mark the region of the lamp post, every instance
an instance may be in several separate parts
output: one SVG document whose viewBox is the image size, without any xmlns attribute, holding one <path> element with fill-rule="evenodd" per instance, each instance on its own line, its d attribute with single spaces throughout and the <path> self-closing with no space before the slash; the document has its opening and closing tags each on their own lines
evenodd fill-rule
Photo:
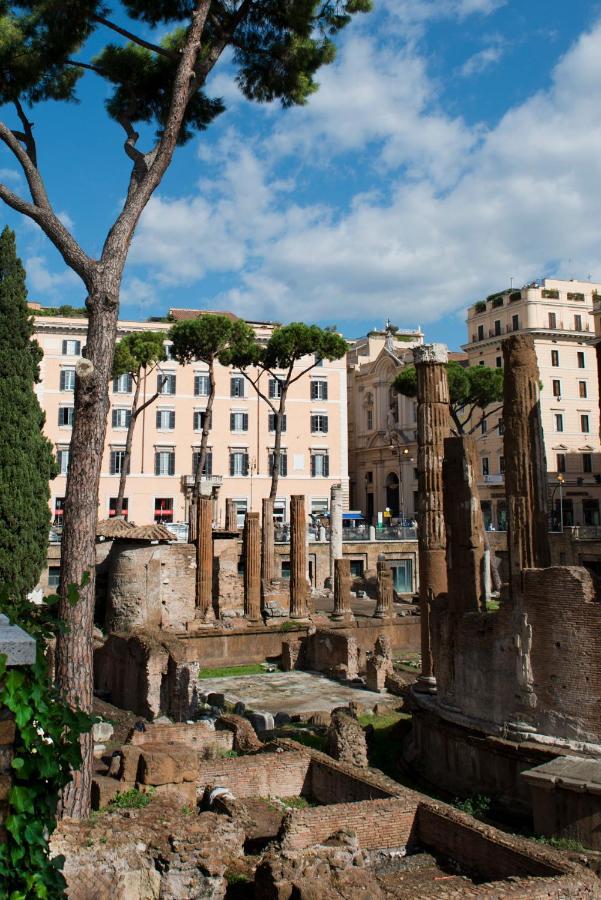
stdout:
<svg viewBox="0 0 601 900">
<path fill-rule="evenodd" d="M 563 485 L 565 481 L 564 475 L 560 472 L 557 476 L 557 479 L 559 487 L 560 509 L 560 532 L 563 533 L 564 529 L 563 506 Z"/>
<path fill-rule="evenodd" d="M 390 432 L 390 449 L 397 454 L 398 458 L 399 478 L 399 515 L 402 524 L 404 521 L 404 506 L 403 473 L 403 461 L 407 460 L 409 456 L 409 448 L 405 446 L 403 447 L 394 432 Z"/>
</svg>

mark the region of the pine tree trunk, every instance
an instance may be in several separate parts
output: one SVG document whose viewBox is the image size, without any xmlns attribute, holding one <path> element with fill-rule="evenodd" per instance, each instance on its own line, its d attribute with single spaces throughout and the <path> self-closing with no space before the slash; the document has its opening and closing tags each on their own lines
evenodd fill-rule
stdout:
<svg viewBox="0 0 601 900">
<path fill-rule="evenodd" d="M 216 390 L 214 371 L 214 361 L 211 361 L 209 367 L 210 391 L 205 412 L 198 462 L 196 467 L 193 492 L 195 498 L 199 498 L 201 491 L 201 483 L 202 475 L 206 460 L 208 440 L 212 424 L 212 411 Z"/>
<path fill-rule="evenodd" d="M 112 290 L 98 284 L 87 300 L 89 312 L 87 341 L 85 356 L 76 366 L 75 406 L 76 411 L 70 447 L 70 461 L 67 482 L 62 548 L 60 617 L 67 627 L 66 633 L 57 635 L 56 672 L 58 686 L 67 702 L 88 712 L 92 710 L 93 690 L 93 626 L 95 591 L 95 546 L 98 511 L 98 487 L 104 448 L 109 402 L 108 388 L 112 367 L 117 328 L 119 276 L 113 274 L 111 279 L 117 286 Z M 80 818 L 89 815 L 93 748 L 92 736 L 90 732 L 81 738 L 83 763 L 63 792 L 61 808 L 62 815 Z M 78 602 L 72 606 L 68 601 L 67 592 L 70 584 L 81 585 L 84 573 L 89 573 L 89 581 L 80 590 Z"/>
<path fill-rule="evenodd" d="M 277 499 L 277 494 L 280 471 L 281 448 L 283 415 L 285 414 L 285 409 L 287 390 L 287 386 L 282 385 L 278 412 L 275 416 L 275 436 L 273 458 L 272 479 L 269 497 L 273 500 Z"/>
<path fill-rule="evenodd" d="M 121 517 L 123 513 L 123 504 L 127 477 L 130 470 L 131 452 L 136 421 L 138 416 L 138 406 L 142 377 L 140 372 L 137 379 L 126 439 L 125 451 L 120 476 L 119 486 L 115 509 L 115 517 Z"/>
</svg>

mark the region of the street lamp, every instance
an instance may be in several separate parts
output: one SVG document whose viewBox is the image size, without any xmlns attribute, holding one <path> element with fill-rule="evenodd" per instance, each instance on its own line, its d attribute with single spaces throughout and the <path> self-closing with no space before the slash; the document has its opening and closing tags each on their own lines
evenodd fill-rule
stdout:
<svg viewBox="0 0 601 900">
<path fill-rule="evenodd" d="M 563 506 L 563 485 L 565 481 L 564 475 L 560 472 L 557 476 L 557 480 L 559 487 L 560 509 L 560 530 L 563 534 L 564 529 Z"/>
<path fill-rule="evenodd" d="M 403 448 L 398 440 L 392 431 L 390 437 L 391 441 L 390 448 L 393 453 L 396 452 L 398 457 L 399 477 L 399 514 L 402 524 L 404 521 L 404 501 L 403 478 L 403 461 L 409 457 L 409 448 L 405 446 Z"/>
</svg>

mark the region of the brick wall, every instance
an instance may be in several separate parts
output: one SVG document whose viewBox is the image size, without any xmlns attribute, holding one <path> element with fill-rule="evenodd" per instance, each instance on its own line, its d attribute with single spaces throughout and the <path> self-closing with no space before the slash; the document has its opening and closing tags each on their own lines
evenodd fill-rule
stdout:
<svg viewBox="0 0 601 900">
<path fill-rule="evenodd" d="M 310 794 L 310 783 L 309 774 L 310 758 L 303 753 L 285 752 L 281 753 L 260 753 L 256 755 L 200 762 L 198 784 L 202 791 L 206 785 L 228 787 L 236 798 L 263 797 L 290 797 Z"/>
<path fill-rule="evenodd" d="M 11 786 L 11 765 L 13 754 L 13 747 L 15 732 L 15 726 L 8 710 L 0 708 L 0 841 L 4 841 L 6 837 L 5 826 L 6 817 L 8 813 L 8 796 Z"/>
<path fill-rule="evenodd" d="M 415 820 L 418 803 L 413 794 L 403 798 L 384 799 L 362 802 L 340 803 L 333 806 L 325 806 L 291 811 L 285 819 L 280 836 L 282 849 L 287 850 L 303 849 L 315 843 L 321 843 L 341 829 L 347 829 L 356 833 L 361 848 L 365 850 L 395 848 L 403 848 L 415 842 Z"/>
<path fill-rule="evenodd" d="M 200 723 L 192 724 L 183 724 L 147 725 L 144 732 L 134 731 L 131 737 L 131 744 L 138 746 L 157 743 L 164 744 L 170 744 L 174 743 L 181 744 L 200 750 L 210 747 L 214 747 L 226 751 L 232 750 L 234 735 L 232 731 L 217 731 L 204 726 Z"/>
</svg>

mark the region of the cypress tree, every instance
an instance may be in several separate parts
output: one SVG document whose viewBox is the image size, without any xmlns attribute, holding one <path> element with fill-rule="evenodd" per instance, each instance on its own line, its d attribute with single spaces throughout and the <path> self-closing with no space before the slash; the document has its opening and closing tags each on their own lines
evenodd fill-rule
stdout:
<svg viewBox="0 0 601 900">
<path fill-rule="evenodd" d="M 50 520 L 49 497 L 49 481 L 57 472 L 50 442 L 43 435 L 44 416 L 33 387 L 39 379 L 39 365 L 42 355 L 41 347 L 33 339 L 33 321 L 28 310 L 24 268 L 16 253 L 15 234 L 6 226 L 0 236 L 0 585 L 6 585 L 15 596 L 22 596 L 35 587 L 46 560 Z"/>
</svg>

